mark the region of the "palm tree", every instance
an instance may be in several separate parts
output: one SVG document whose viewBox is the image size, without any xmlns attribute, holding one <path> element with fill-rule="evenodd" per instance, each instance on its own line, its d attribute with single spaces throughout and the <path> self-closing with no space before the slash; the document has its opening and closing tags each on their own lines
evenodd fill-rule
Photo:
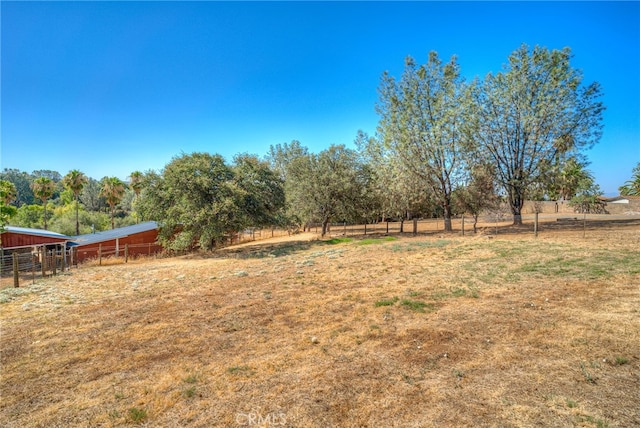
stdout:
<svg viewBox="0 0 640 428">
<path fill-rule="evenodd" d="M 631 180 L 627 181 L 624 185 L 619 187 L 620 194 L 628 196 L 640 196 L 640 164 L 639 162 L 633 170 L 633 174 Z"/>
<path fill-rule="evenodd" d="M 125 183 L 117 177 L 105 177 L 102 181 L 102 188 L 100 193 L 106 200 L 110 207 L 111 211 L 111 217 L 112 229 L 116 228 L 115 227 L 114 220 L 115 208 L 117 204 L 121 201 L 124 195 L 125 191 Z"/>
<path fill-rule="evenodd" d="M 88 183 L 88 179 L 85 174 L 78 170 L 71 170 L 62 180 L 64 186 L 73 192 L 75 200 L 76 216 L 76 235 L 79 235 L 79 207 L 78 198 L 84 187 Z"/>
<path fill-rule="evenodd" d="M 55 188 L 55 182 L 50 178 L 42 176 L 35 179 L 31 186 L 35 196 L 43 202 L 44 212 L 44 229 L 47 230 L 47 213 L 46 209 L 47 205 L 47 200 L 53 195 Z"/>
<path fill-rule="evenodd" d="M 129 186 L 134 192 L 136 196 L 136 202 L 138 201 L 140 193 L 142 189 L 143 185 L 143 181 L 144 175 L 139 171 L 133 171 L 130 176 L 130 182 Z M 138 216 L 136 216 L 136 221 L 138 221 Z"/>
</svg>

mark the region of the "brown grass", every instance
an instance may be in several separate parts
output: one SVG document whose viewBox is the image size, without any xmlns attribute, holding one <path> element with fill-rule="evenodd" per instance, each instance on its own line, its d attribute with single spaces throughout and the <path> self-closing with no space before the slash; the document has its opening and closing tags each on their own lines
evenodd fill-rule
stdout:
<svg viewBox="0 0 640 428">
<path fill-rule="evenodd" d="M 296 242 L 283 239 L 227 249 L 214 255 L 135 261 L 126 265 L 88 266 L 17 289 L 0 289 L 1 355 L 0 426 L 118 426 L 132 424 L 167 427 L 190 426 L 400 427 L 413 426 L 640 426 L 640 224 L 632 222 L 609 227 L 593 227 L 585 240 L 580 227 L 556 232 L 551 225 L 537 238 L 506 226 L 496 237 L 436 233 L 386 240 L 318 241 L 311 235 L 298 235 Z"/>
</svg>

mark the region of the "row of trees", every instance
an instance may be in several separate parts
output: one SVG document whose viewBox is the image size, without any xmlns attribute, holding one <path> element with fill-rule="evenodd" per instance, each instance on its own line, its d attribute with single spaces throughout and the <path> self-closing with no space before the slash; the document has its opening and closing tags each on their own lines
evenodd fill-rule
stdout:
<svg viewBox="0 0 640 428">
<path fill-rule="evenodd" d="M 161 221 L 164 225 L 162 239 L 167 247 L 177 249 L 193 247 L 210 248 L 228 236 L 245 228 L 266 226 L 303 227 L 311 223 L 321 223 L 323 235 L 331 221 L 367 222 L 382 218 L 404 219 L 408 216 L 444 216 L 446 230 L 451 230 L 451 217 L 457 213 L 470 213 L 476 218 L 482 211 L 505 202 L 513 214 L 514 225 L 523 223 L 521 213 L 525 199 L 572 199 L 583 202 L 596 199 L 600 192 L 580 152 L 600 139 L 603 105 L 599 100 L 601 93 L 598 83 L 583 85 L 581 73 L 570 66 L 571 53 L 568 48 L 552 51 L 538 47 L 531 49 L 523 45 L 512 54 L 502 72 L 469 82 L 463 79 L 455 57 L 444 64 L 435 52 L 430 53 L 426 64 L 419 65 L 410 57 L 406 59 L 404 72 L 398 80 L 385 72 L 381 79 L 377 109 L 380 119 L 376 135 L 372 137 L 361 131 L 356 136 L 356 150 L 334 145 L 316 155 L 296 141 L 272 146 L 264 159 L 244 154 L 236 156 L 229 166 L 220 155 L 197 153 L 175 157 L 159 172 L 133 173 L 127 190 L 138 218 Z M 82 173 L 72 171 L 60 182 L 74 198 L 76 208 L 91 204 L 86 192 L 92 181 L 82 180 Z M 124 182 L 104 178 L 101 184 L 101 200 L 109 207 L 112 223 L 118 204 L 122 205 Z M 44 183 L 30 187 L 46 205 L 48 191 L 41 193 Z"/>
<path fill-rule="evenodd" d="M 97 224 L 99 230 L 106 228 L 103 211 L 110 211 L 111 228 L 115 227 L 116 208 L 121 204 L 128 189 L 134 194 L 139 194 L 141 181 L 143 174 L 139 172 L 132 173 L 129 186 L 117 177 L 105 177 L 99 182 L 88 177 L 79 170 L 73 170 L 63 177 L 57 171 L 35 171 L 31 174 L 13 169 L 5 169 L 0 175 L 0 191 L 2 195 L 4 222 L 27 227 L 40 226 L 47 230 L 53 218 L 57 230 L 68 235 L 80 234 L 81 230 L 80 213 L 83 212 L 83 231 L 95 230 Z M 66 221 L 71 207 L 76 215 L 73 228 Z M 53 207 L 51 212 L 47 209 L 51 201 Z M 127 217 L 124 211 L 120 217 Z M 131 208 L 131 198 L 129 198 L 129 208 Z M 130 217 L 126 223 L 133 222 Z M 41 205 L 37 205 L 35 201 L 40 201 Z M 96 215 L 88 215 L 89 211 Z"/>
</svg>

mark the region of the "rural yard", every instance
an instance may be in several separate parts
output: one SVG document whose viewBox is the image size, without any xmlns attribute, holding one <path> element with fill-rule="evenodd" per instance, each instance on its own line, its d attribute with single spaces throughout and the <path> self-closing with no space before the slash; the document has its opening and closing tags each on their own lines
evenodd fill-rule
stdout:
<svg viewBox="0 0 640 428">
<path fill-rule="evenodd" d="M 156 427 L 227 427 L 250 426 L 320 427 L 543 426 L 610 427 L 640 426 L 640 218 L 590 221 L 586 232 L 581 222 L 546 222 L 537 238 L 526 228 L 501 227 L 497 236 L 489 224 L 477 234 L 433 232 L 321 238 L 311 233 L 250 243 L 202 255 L 84 265 L 63 274 L 13 288 L 7 281 L 0 290 L 0 425 L 4 427 L 111 427 L 133 425 Z"/>
</svg>

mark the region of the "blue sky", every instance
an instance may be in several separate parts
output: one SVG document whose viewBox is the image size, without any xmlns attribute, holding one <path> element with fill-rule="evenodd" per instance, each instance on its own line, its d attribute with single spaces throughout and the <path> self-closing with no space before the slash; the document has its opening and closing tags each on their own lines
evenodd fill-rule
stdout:
<svg viewBox="0 0 640 428">
<path fill-rule="evenodd" d="M 600 82 L 605 96 L 604 134 L 599 144 L 587 152 L 591 169 L 605 194 L 614 195 L 640 160 L 640 3 L 632 2 L 143 2 L 1 2 L 1 138 L 0 167 L 24 170 L 51 169 L 63 174 L 75 168 L 96 179 L 115 175 L 125 180 L 133 170 L 161 170 L 174 156 L 199 151 L 218 153 L 230 160 L 236 154 L 245 152 L 265 156 L 270 145 L 298 140 L 316 153 L 333 144 L 352 146 L 358 128 L 375 135 L 377 90 L 383 70 L 399 77 L 408 54 L 423 64 L 432 49 L 444 60 L 457 54 L 463 75 L 469 79 L 500 71 L 509 54 L 523 43 L 555 49 L 571 46 L 574 56 L 571 65 L 583 71 L 585 83 Z"/>
</svg>

